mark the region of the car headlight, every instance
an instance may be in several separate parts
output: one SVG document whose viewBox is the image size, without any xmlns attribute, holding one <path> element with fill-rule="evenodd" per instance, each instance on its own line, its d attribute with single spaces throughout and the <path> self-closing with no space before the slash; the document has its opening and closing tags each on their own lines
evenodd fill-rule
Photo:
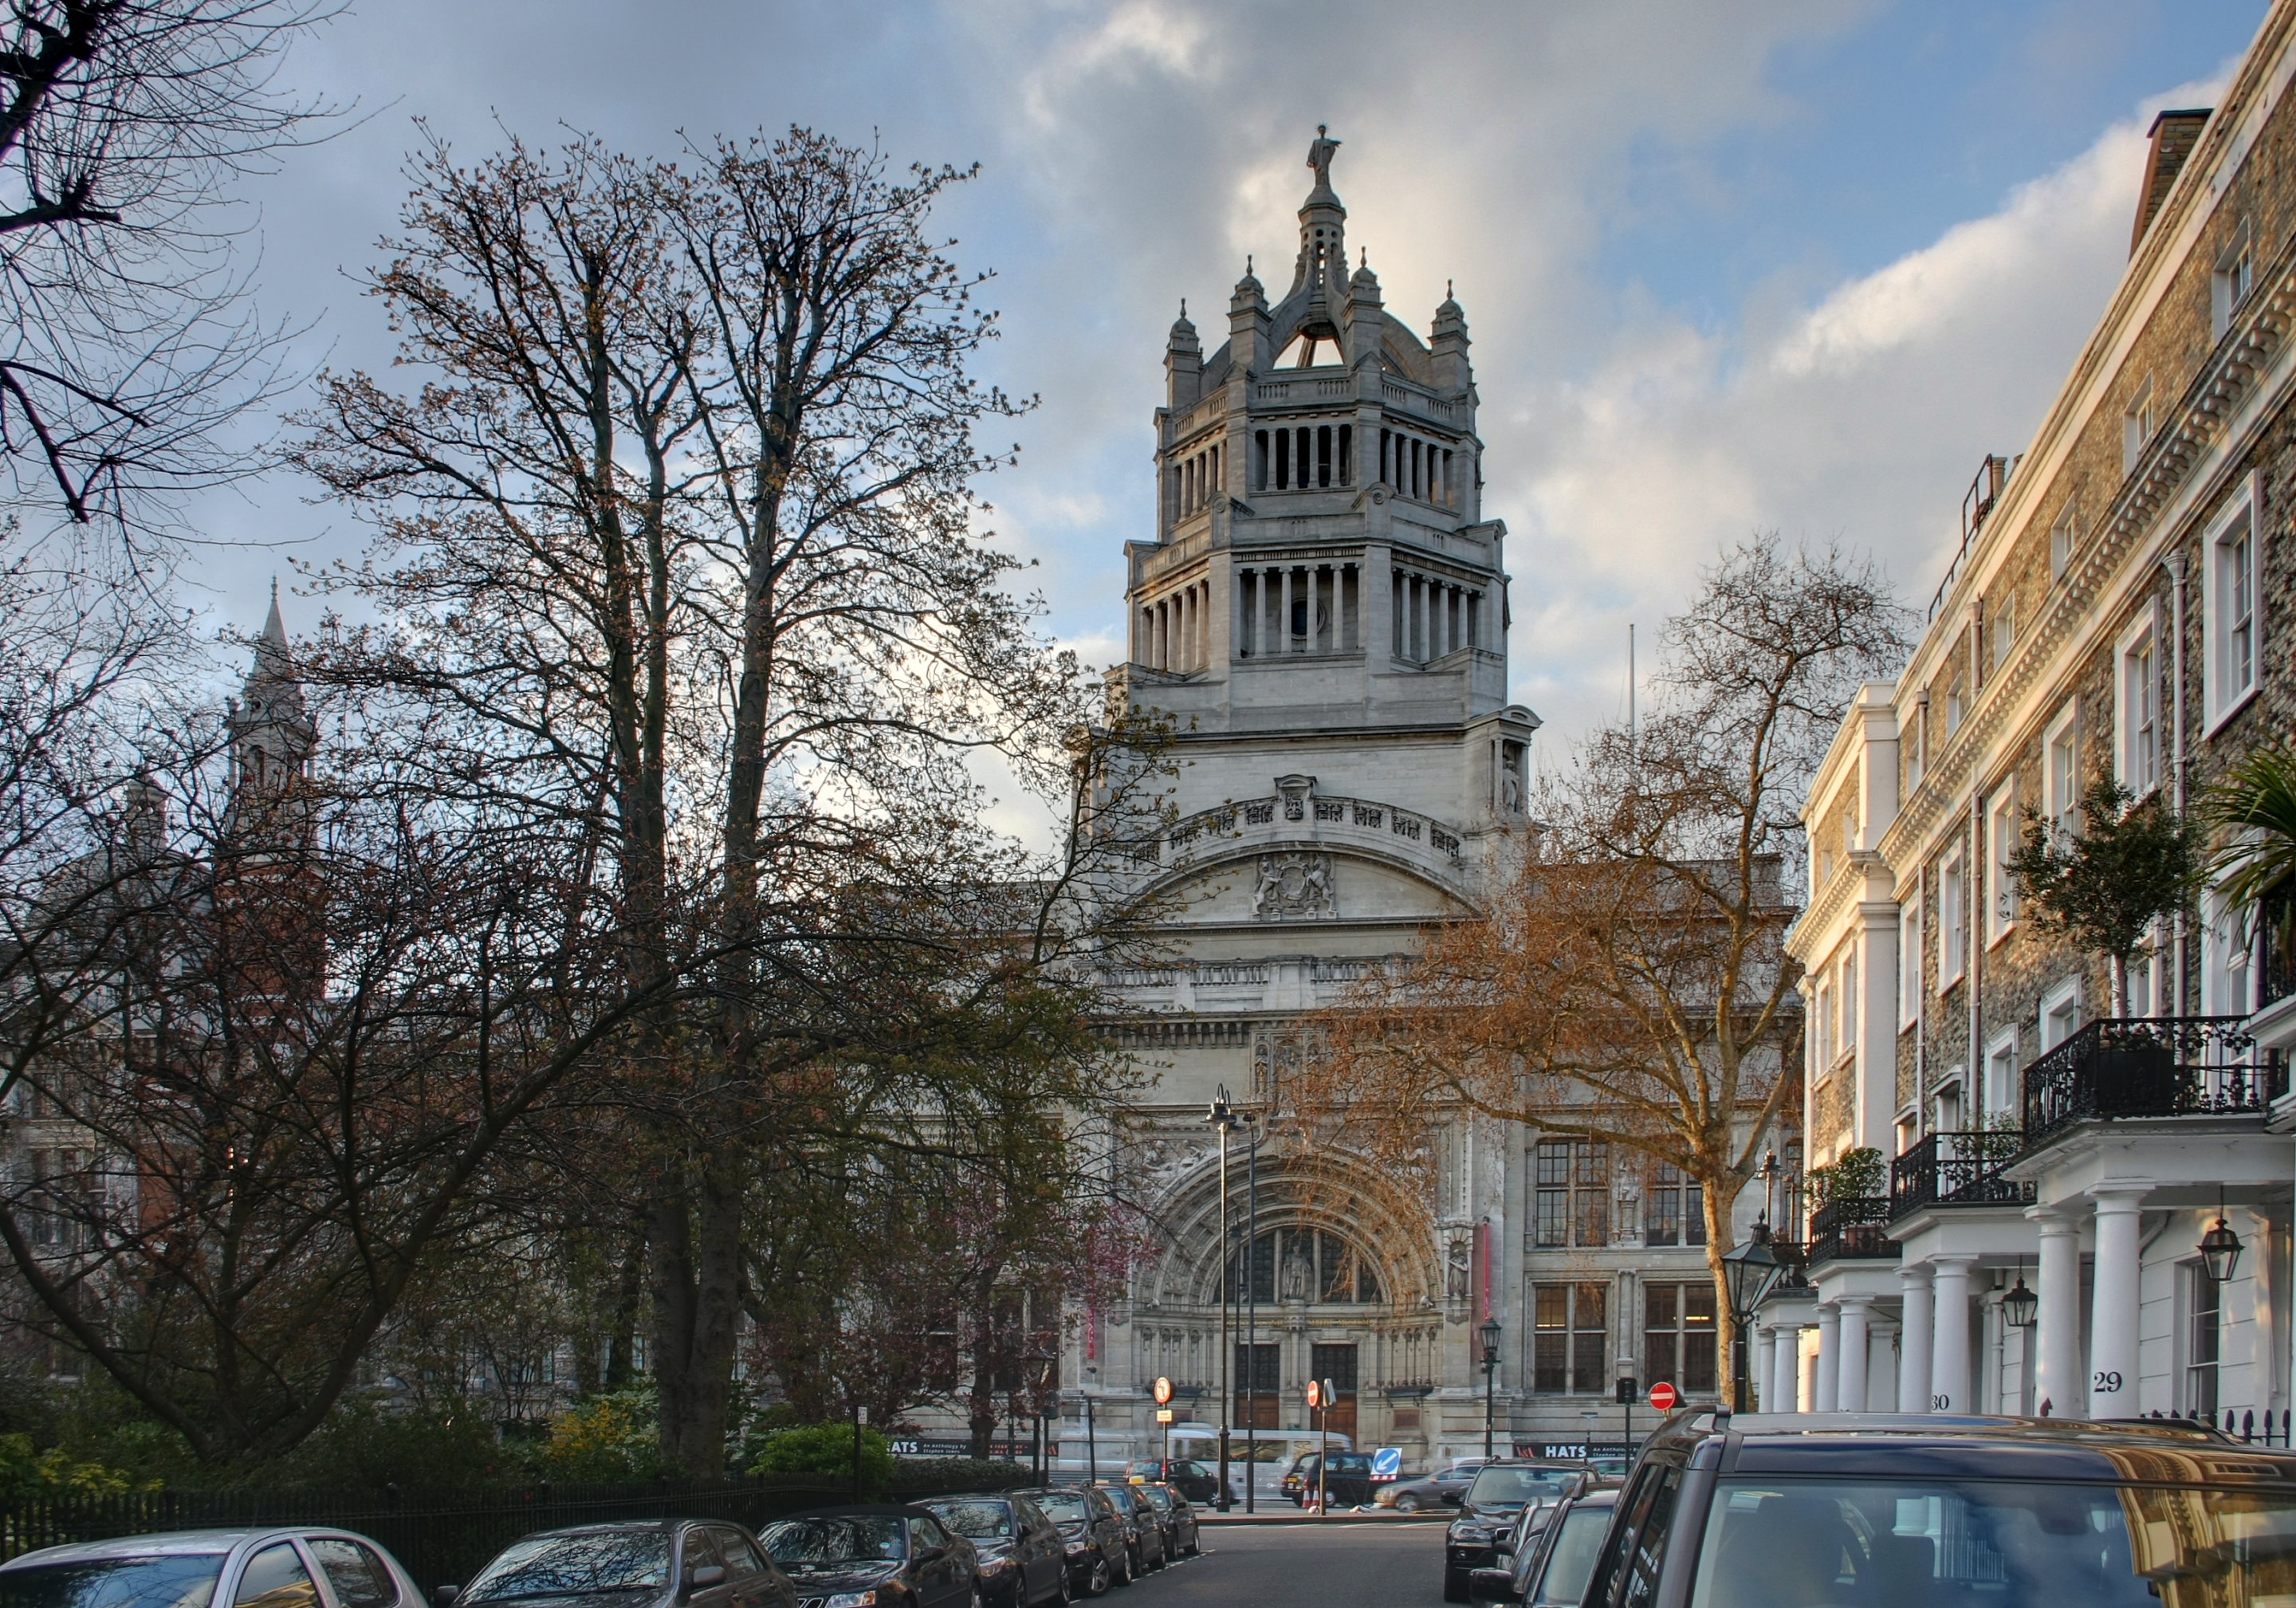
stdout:
<svg viewBox="0 0 2296 1608">
<path fill-rule="evenodd" d="M 1088 1543 L 1081 1539 L 1069 1541 L 1065 1547 L 1066 1555 L 1072 1558 L 1087 1555 L 1092 1549 Z"/>
<path fill-rule="evenodd" d="M 979 1571 L 984 1575 L 999 1574 L 1013 1567 L 1013 1559 L 1008 1555 L 982 1559 Z"/>
<path fill-rule="evenodd" d="M 879 1592 L 875 1587 L 859 1591 L 835 1594 L 828 1597 L 824 1608 L 873 1608 L 879 1598 Z"/>
</svg>

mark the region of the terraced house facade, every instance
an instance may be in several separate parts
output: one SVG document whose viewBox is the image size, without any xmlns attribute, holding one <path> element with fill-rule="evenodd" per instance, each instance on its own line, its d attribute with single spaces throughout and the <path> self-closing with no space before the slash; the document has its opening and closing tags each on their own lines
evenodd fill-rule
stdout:
<svg viewBox="0 0 2296 1608">
<path fill-rule="evenodd" d="M 1985 460 L 1964 504 L 1961 543 L 1902 675 L 1863 689 L 1808 800 L 1812 901 L 1793 938 L 1809 1004 L 1805 1131 L 1813 1164 L 1878 1151 L 1887 1178 L 1822 1204 L 1808 1218 L 1807 1277 L 1773 1292 L 1758 1334 L 1766 1406 L 2121 1416 L 2185 1414 L 2282 1439 L 2290 1404 L 2292 1151 L 2286 1067 L 2296 1024 L 2287 888 L 2249 908 L 2212 895 L 2156 926 L 2115 999 L 2107 961 L 2039 928 L 2005 864 L 2034 819 L 2078 833 L 2082 797 L 2101 775 L 2181 812 L 2239 757 L 2296 726 L 2296 5 L 2276 4 L 2215 109 L 2163 112 L 2152 128 L 2126 275 L 2025 451 Z"/>
</svg>

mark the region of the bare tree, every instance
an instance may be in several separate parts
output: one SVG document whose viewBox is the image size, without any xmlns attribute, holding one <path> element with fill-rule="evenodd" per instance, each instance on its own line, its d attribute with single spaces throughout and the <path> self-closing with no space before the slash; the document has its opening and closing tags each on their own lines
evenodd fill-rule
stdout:
<svg viewBox="0 0 2296 1608">
<path fill-rule="evenodd" d="M 233 181 L 263 169 L 330 117 L 325 105 L 281 91 L 275 77 L 288 45 L 335 14 L 333 0 L 13 0 L 0 21 L 0 439 L 20 496 L 58 506 L 72 523 L 106 522 L 135 536 L 179 494 L 250 472 L 262 460 L 223 436 L 233 421 L 280 392 L 283 330 L 253 312 L 229 201 Z"/>
<path fill-rule="evenodd" d="M 1600 729 L 1538 790 L 1537 837 L 1493 877 L 1481 916 L 1430 931 L 1416 961 L 1371 983 L 1323 1024 L 1326 1048 L 1306 1079 L 1302 1115 L 1408 1178 L 1423 1176 L 1428 1126 L 1462 1111 L 1616 1146 L 1676 1167 L 1702 1186 L 1726 1400 L 1734 1333 L 1721 1259 L 1732 1243 L 1732 1207 L 1757 1168 L 1765 1137 L 1799 1087 L 1799 972 L 1783 942 L 1798 908 L 1805 792 L 1859 682 L 1894 670 L 1905 650 L 1907 619 L 1872 566 L 1833 552 L 1796 553 L 1765 537 L 1726 552 L 1666 636 L 1658 710 L 1640 726 Z"/>
</svg>

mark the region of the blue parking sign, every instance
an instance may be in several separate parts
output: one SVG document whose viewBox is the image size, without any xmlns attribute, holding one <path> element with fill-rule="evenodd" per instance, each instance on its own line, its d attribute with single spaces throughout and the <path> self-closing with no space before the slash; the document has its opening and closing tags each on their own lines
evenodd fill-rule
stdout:
<svg viewBox="0 0 2296 1608">
<path fill-rule="evenodd" d="M 1375 1450 L 1372 1461 L 1372 1477 L 1376 1480 L 1393 1479 L 1399 1473 L 1401 1453 L 1398 1448 L 1382 1448 Z"/>
</svg>

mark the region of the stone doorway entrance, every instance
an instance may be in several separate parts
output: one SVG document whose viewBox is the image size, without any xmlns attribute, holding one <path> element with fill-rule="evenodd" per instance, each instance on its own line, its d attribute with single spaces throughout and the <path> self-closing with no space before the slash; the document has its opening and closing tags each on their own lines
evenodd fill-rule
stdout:
<svg viewBox="0 0 2296 1608">
<path fill-rule="evenodd" d="M 1311 1349 L 1313 1377 L 1320 1381 L 1329 1381 L 1336 1389 L 1336 1400 L 1317 1415 L 1313 1426 L 1348 1435 L 1352 1442 L 1357 1430 L 1357 1346 L 1352 1342 L 1314 1345 Z"/>
</svg>

